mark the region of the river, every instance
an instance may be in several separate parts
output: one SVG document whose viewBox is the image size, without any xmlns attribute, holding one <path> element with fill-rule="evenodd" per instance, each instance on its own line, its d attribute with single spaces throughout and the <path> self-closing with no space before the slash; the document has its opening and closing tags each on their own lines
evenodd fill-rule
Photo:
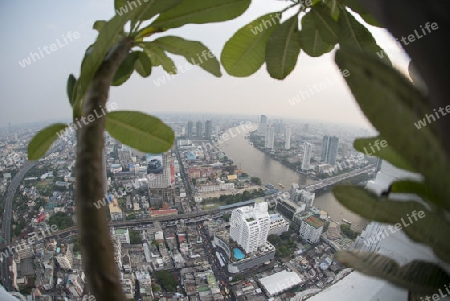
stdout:
<svg viewBox="0 0 450 301">
<path fill-rule="evenodd" d="M 303 175 L 297 173 L 250 145 L 249 140 L 245 139 L 245 135 L 249 132 L 257 129 L 257 125 L 253 124 L 252 128 L 247 129 L 242 126 L 230 129 L 225 132 L 229 134 L 230 138 L 218 145 L 226 155 L 233 160 L 238 167 L 251 176 L 255 176 L 260 178 L 264 184 L 271 183 L 279 189 L 281 189 L 278 183 L 285 185 L 283 191 L 289 191 L 290 187 L 294 182 L 300 185 L 310 184 L 316 182 Z M 315 197 L 313 205 L 318 208 L 327 212 L 332 220 L 340 222 L 343 218 L 351 221 L 354 229 L 360 232 L 366 224 L 361 217 L 342 206 L 335 198 L 332 193 L 328 192 Z"/>
</svg>

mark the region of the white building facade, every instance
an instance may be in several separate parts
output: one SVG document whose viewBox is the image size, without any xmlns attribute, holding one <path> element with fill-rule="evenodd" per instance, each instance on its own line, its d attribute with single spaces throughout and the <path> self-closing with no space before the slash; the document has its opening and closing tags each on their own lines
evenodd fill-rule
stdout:
<svg viewBox="0 0 450 301">
<path fill-rule="evenodd" d="M 230 220 L 230 237 L 242 247 L 246 253 L 251 253 L 255 251 L 260 247 L 265 245 L 270 228 L 270 217 L 268 211 L 268 205 L 265 201 L 260 203 L 255 203 L 254 207 L 248 206 L 241 207 L 233 210 Z"/>
<path fill-rule="evenodd" d="M 270 222 L 269 235 L 280 235 L 284 232 L 288 231 L 289 229 L 289 222 L 284 219 L 281 215 L 277 214 L 274 214 L 270 215 Z"/>
<path fill-rule="evenodd" d="M 274 127 L 272 126 L 267 126 L 265 136 L 265 148 L 273 149 L 274 147 L 274 139 L 275 135 Z"/>
<path fill-rule="evenodd" d="M 316 243 L 318 242 L 323 231 L 323 227 L 325 223 L 324 221 L 319 218 L 315 216 L 310 216 L 302 220 L 300 229 L 299 233 L 302 238 L 303 239 L 308 241 L 311 243 Z"/>
<path fill-rule="evenodd" d="M 309 170 L 310 168 L 310 162 L 312 150 L 312 144 L 308 143 L 304 143 L 303 147 L 303 151 L 304 153 L 301 168 L 303 170 Z"/>
<path fill-rule="evenodd" d="M 290 149 L 291 131 L 291 127 L 288 125 L 286 125 L 285 132 L 285 149 L 288 150 Z"/>
</svg>

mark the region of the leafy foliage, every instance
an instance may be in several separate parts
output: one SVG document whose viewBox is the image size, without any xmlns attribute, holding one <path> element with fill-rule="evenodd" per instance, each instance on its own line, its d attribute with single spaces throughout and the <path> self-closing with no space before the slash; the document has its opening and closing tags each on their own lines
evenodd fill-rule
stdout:
<svg viewBox="0 0 450 301">
<path fill-rule="evenodd" d="M 140 234 L 139 231 L 134 230 L 130 230 L 129 232 L 130 236 L 130 244 L 142 244 L 142 239 Z"/>
<path fill-rule="evenodd" d="M 359 233 L 356 232 L 352 230 L 350 225 L 346 224 L 342 224 L 341 223 L 340 228 L 344 235 L 351 239 L 355 239 L 358 235 Z"/>
<path fill-rule="evenodd" d="M 56 214 L 52 215 L 49 219 L 49 224 L 52 225 L 56 225 L 60 231 L 61 230 L 74 226 L 74 222 L 72 218 L 66 214 L 62 212 L 57 212 Z"/>
<path fill-rule="evenodd" d="M 179 5 L 168 11 L 161 13 L 157 19 L 151 24 L 153 27 L 170 28 L 176 28 L 188 24 L 201 24 L 224 21 L 236 18 L 246 11 L 250 4 L 251 0 L 217 0 L 213 1 L 195 0 L 184 1 Z"/>
<path fill-rule="evenodd" d="M 398 193 L 416 195 L 408 200 L 400 201 L 389 200 L 385 197 L 380 197 L 359 187 L 343 186 L 334 187 L 333 191 L 339 202 L 349 209 L 366 218 L 383 223 L 393 224 L 397 229 L 402 231 L 412 240 L 429 246 L 437 256 L 446 263 L 450 263 L 450 248 L 446 234 L 450 229 L 450 224 L 447 217 L 450 209 L 450 174 L 448 173 L 450 160 L 443 147 L 444 143 L 437 134 L 436 125 L 432 124 L 425 128 L 419 128 L 414 124 L 426 114 L 433 114 L 430 108 L 430 101 L 423 93 L 421 87 L 416 88 L 412 83 L 390 65 L 374 57 L 377 48 L 368 33 L 357 24 L 355 18 L 341 9 L 339 21 L 341 28 L 341 41 L 347 41 L 348 47 L 342 47 L 336 53 L 335 59 L 338 67 L 348 69 L 352 76 L 345 79 L 363 112 L 380 133 L 378 137 L 356 139 L 354 147 L 361 152 L 371 143 L 377 140 L 387 140 L 387 146 L 374 154 L 400 168 L 418 173 L 422 176 L 422 181 L 414 181 L 410 179 L 399 179 L 391 185 L 389 193 Z M 408 289 L 414 298 L 435 293 L 449 281 L 450 277 L 447 272 L 435 264 L 421 261 L 413 261 L 402 267 L 390 258 L 372 253 L 343 251 L 338 253 L 337 258 L 346 265 L 368 275 L 384 279 L 398 286 Z M 360 12 L 356 1 L 343 1 L 351 3 L 352 10 Z M 421 198 L 426 203 L 417 202 L 417 196 Z"/>
<path fill-rule="evenodd" d="M 265 61 L 270 77 L 277 79 L 283 79 L 291 73 L 295 66 L 301 50 L 310 56 L 317 57 L 329 52 L 338 44 L 340 48 L 354 48 L 376 57 L 381 50 L 367 28 L 351 15 L 347 8 L 346 3 L 365 20 L 371 24 L 376 24 L 374 20 L 361 6 L 357 1 L 324 0 L 322 1 L 311 1 L 311 7 L 307 7 L 304 1 L 294 1 L 281 11 L 263 15 L 239 29 L 226 43 L 221 55 L 221 61 L 228 74 L 238 77 L 246 77 L 256 72 Z M 290 18 L 280 24 L 285 12 L 294 9 L 298 9 L 294 15 L 290 14 Z M 385 54 L 382 59 L 389 64 L 389 59 Z M 301 20 L 301 29 L 298 25 L 298 20 Z"/>
<path fill-rule="evenodd" d="M 53 124 L 41 130 L 33 137 L 28 146 L 28 156 L 29 160 L 36 160 L 45 155 L 45 154 L 52 144 L 58 137 L 58 133 L 64 132 L 68 125 L 60 123 L 56 123 L 58 124 Z"/>
<path fill-rule="evenodd" d="M 251 177 L 251 182 L 257 185 L 261 185 L 262 183 L 261 179 L 258 177 Z"/>
<path fill-rule="evenodd" d="M 175 278 L 170 272 L 163 270 L 162 271 L 158 271 L 154 272 L 153 276 L 157 279 L 157 281 L 166 291 L 171 292 L 175 292 L 178 285 L 178 283 Z"/>
<path fill-rule="evenodd" d="M 450 276 L 441 268 L 435 264 L 427 263 L 423 261 L 414 260 L 407 264 L 401 267 L 393 260 L 388 257 L 374 253 L 355 251 L 338 252 L 337 259 L 343 263 L 369 275 L 388 280 L 398 286 L 406 288 L 414 292 L 424 294 L 432 294 L 441 289 L 450 282 Z"/>
<path fill-rule="evenodd" d="M 106 114 L 106 129 L 114 138 L 143 152 L 154 153 L 162 152 L 168 150 L 172 146 L 174 139 L 174 134 L 170 127 L 166 125 L 159 119 L 141 112 L 133 111 L 116 111 Z"/>
</svg>

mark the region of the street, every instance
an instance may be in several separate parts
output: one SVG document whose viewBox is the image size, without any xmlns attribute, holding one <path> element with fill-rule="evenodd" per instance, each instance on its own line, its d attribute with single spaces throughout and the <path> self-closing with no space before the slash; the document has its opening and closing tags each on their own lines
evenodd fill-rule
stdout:
<svg viewBox="0 0 450 301">
<path fill-rule="evenodd" d="M 219 287 L 223 296 L 224 296 L 224 300 L 235 300 L 231 293 L 231 287 L 228 281 L 228 275 L 227 266 L 222 267 L 219 260 L 216 255 L 216 251 L 213 247 L 207 232 L 202 223 L 198 225 L 200 233 L 204 242 L 203 246 L 208 257 L 208 260 L 211 265 L 217 281 L 219 282 Z"/>
</svg>

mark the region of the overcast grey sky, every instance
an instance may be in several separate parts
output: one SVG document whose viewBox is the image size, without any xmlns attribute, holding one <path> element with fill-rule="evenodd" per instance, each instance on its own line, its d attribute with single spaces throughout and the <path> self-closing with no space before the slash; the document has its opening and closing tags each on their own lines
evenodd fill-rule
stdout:
<svg viewBox="0 0 450 301">
<path fill-rule="evenodd" d="M 254 114 L 265 114 L 297 118 L 318 119 L 330 122 L 347 123 L 364 126 L 368 124 L 359 109 L 333 61 L 334 55 L 334 51 L 319 58 L 312 58 L 301 52 L 296 68 L 283 82 L 270 78 L 264 65 L 257 73 L 247 79 L 228 76 L 222 67 L 222 78 L 217 78 L 196 66 L 158 87 L 155 83 L 164 73 L 160 67 L 153 68 L 151 77 L 144 79 L 135 73 L 123 86 L 111 88 L 110 101 L 116 102 L 119 110 L 139 110 L 156 115 L 160 112 L 176 111 L 213 113 Z M 111 18 L 114 14 L 113 0 L 17 0 L 0 2 L 0 13 L 1 25 L 0 33 L 4 40 L 0 47 L 0 128 L 10 123 L 14 124 L 72 117 L 66 94 L 66 81 L 69 74 L 73 73 L 78 77 L 81 60 L 87 47 L 95 40 L 97 32 L 90 28 L 95 20 Z M 187 25 L 182 28 L 168 31 L 166 35 L 178 35 L 191 40 L 201 40 L 219 58 L 224 44 L 237 29 L 259 16 L 268 12 L 277 11 L 286 6 L 287 2 L 271 0 L 253 0 L 249 10 L 235 20 L 207 25 Z M 406 70 L 408 60 L 394 40 L 382 29 L 369 27 L 381 46 L 400 69 Z M 327 88 L 291 106 L 289 100 L 321 82 L 328 82 Z M 59 44 L 58 46 L 24 68 L 19 63 L 33 52 L 37 53 L 52 44 Z M 176 65 L 185 65 L 184 58 L 174 56 Z M 71 41 L 68 37 L 70 31 L 73 37 Z"/>
</svg>

